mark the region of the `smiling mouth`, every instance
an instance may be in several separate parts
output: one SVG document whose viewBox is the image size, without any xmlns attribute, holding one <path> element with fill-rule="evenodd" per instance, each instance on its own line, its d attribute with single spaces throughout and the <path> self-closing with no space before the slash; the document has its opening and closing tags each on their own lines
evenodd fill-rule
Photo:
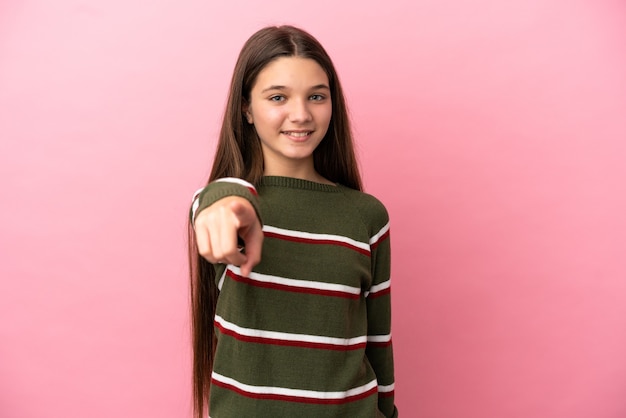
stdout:
<svg viewBox="0 0 626 418">
<path fill-rule="evenodd" d="M 308 136 L 314 132 L 312 131 L 283 131 L 283 134 L 293 137 L 298 138 L 303 138 Z"/>
</svg>

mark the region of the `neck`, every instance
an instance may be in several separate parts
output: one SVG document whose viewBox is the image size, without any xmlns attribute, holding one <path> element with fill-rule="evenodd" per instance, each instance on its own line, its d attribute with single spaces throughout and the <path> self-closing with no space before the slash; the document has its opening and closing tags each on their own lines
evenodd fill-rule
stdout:
<svg viewBox="0 0 626 418">
<path fill-rule="evenodd" d="M 267 176 L 275 176 L 288 177 L 311 181 L 314 182 L 326 184 L 335 184 L 321 176 L 315 169 L 311 158 L 311 161 L 306 163 L 281 165 L 274 164 L 274 165 L 265 164 L 264 175 Z"/>
</svg>

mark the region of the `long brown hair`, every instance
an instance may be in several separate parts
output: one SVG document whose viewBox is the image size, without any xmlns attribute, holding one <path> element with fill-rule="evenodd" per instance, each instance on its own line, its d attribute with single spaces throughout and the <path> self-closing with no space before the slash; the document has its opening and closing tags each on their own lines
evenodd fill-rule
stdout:
<svg viewBox="0 0 626 418">
<path fill-rule="evenodd" d="M 323 68 L 328 77 L 332 104 L 332 115 L 327 133 L 314 152 L 314 166 L 317 172 L 328 180 L 358 190 L 363 189 L 356 158 L 346 104 L 342 89 L 332 61 L 320 43 L 308 33 L 292 26 L 265 27 L 253 34 L 243 46 L 235 67 L 212 170 L 207 184 L 221 177 L 236 177 L 244 179 L 253 184 L 258 184 L 264 172 L 262 148 L 254 127 L 246 122 L 243 112 L 243 104 L 250 101 L 250 93 L 258 75 L 263 68 L 275 59 L 294 56 L 313 59 Z M 190 267 L 193 351 L 193 384 L 194 418 L 202 418 L 207 401 L 216 339 L 213 322 L 218 293 L 213 266 L 198 254 L 192 224 L 189 228 L 189 263 Z"/>
</svg>

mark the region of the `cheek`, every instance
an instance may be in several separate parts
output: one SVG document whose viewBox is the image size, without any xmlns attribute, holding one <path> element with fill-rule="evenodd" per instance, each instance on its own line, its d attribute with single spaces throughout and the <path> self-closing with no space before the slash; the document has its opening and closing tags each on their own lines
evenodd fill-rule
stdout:
<svg viewBox="0 0 626 418">
<path fill-rule="evenodd" d="M 254 117 L 255 125 L 259 128 L 264 126 L 271 127 L 281 124 L 284 118 L 284 112 L 281 108 L 273 107 L 261 107 L 254 113 Z"/>
<path fill-rule="evenodd" d="M 329 106 L 328 107 L 320 108 L 316 116 L 316 120 L 317 119 L 319 123 L 322 123 L 327 126 L 330 122 L 330 121 L 332 114 L 332 108 L 333 107 Z"/>
</svg>

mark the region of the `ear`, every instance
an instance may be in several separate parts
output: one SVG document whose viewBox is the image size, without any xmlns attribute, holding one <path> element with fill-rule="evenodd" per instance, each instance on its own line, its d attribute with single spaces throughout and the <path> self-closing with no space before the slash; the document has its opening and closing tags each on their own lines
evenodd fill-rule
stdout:
<svg viewBox="0 0 626 418">
<path fill-rule="evenodd" d="M 249 104 L 248 103 L 245 99 L 243 99 L 242 104 L 242 112 L 244 116 L 249 124 L 253 124 L 253 119 Z"/>
</svg>

